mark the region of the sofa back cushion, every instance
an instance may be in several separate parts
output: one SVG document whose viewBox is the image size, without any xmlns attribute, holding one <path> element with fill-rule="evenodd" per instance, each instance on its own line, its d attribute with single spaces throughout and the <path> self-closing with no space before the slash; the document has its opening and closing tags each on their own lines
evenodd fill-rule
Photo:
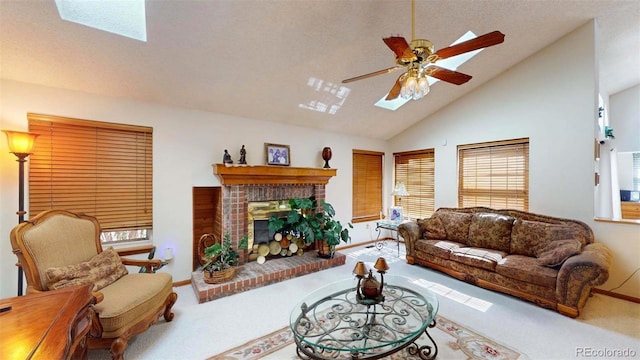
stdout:
<svg viewBox="0 0 640 360">
<path fill-rule="evenodd" d="M 510 248 L 510 254 L 522 255 L 536 257 L 538 256 L 540 251 L 548 245 L 552 241 L 568 239 L 577 239 L 582 245 L 586 244 L 586 239 L 583 233 L 578 229 L 570 225 L 554 224 L 542 222 L 517 219 L 514 223 L 512 231 L 512 236 Z"/>
<path fill-rule="evenodd" d="M 442 240 L 446 239 L 447 235 L 443 223 L 439 217 L 430 217 L 432 218 L 417 219 L 417 224 L 419 225 L 421 237 L 425 239 Z"/>
<path fill-rule="evenodd" d="M 474 214 L 448 211 L 439 211 L 434 214 L 434 217 L 439 217 L 446 231 L 446 239 L 464 244 L 468 244 L 469 228 Z"/>
<path fill-rule="evenodd" d="M 474 213 L 471 222 L 469 229 L 468 245 L 475 247 L 498 250 L 506 252 L 510 252 L 510 245 L 512 228 L 515 218 L 509 216 L 491 213 Z"/>
</svg>

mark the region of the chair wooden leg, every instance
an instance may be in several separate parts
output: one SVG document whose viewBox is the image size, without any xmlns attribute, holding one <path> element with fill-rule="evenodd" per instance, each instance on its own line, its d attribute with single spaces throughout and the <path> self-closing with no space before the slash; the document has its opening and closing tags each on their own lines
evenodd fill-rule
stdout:
<svg viewBox="0 0 640 360">
<path fill-rule="evenodd" d="M 164 317 L 165 321 L 169 322 L 173 320 L 174 316 L 174 314 L 171 310 L 173 306 L 176 302 L 178 297 L 176 293 L 172 292 L 169 296 L 168 298 L 168 302 L 165 308 L 164 315 Z"/>
<path fill-rule="evenodd" d="M 124 353 L 128 345 L 128 339 L 123 338 L 121 337 L 117 337 L 112 343 L 110 348 L 110 352 L 112 357 L 112 360 L 124 360 Z"/>
</svg>

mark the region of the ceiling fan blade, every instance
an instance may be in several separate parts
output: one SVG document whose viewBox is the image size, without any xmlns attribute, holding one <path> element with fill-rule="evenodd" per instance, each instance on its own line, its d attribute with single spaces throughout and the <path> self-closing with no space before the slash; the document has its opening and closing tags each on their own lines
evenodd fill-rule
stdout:
<svg viewBox="0 0 640 360">
<path fill-rule="evenodd" d="M 406 40 L 402 37 L 390 37 L 388 38 L 383 38 L 383 40 L 388 47 L 395 53 L 396 57 L 401 59 L 405 62 L 417 61 L 417 56 L 413 52 Z"/>
<path fill-rule="evenodd" d="M 405 74 L 401 74 L 397 79 L 394 85 L 390 91 L 385 99 L 386 100 L 392 100 L 397 98 L 400 94 L 402 85 L 400 79 Z"/>
<path fill-rule="evenodd" d="M 397 66 L 391 67 L 386 69 L 362 75 L 347 79 L 343 80 L 342 83 L 347 83 L 355 81 L 364 79 L 375 76 L 389 73 L 401 68 L 403 68 L 404 67 L 399 65 Z"/>
<path fill-rule="evenodd" d="M 453 56 L 487 47 L 503 43 L 505 35 L 498 31 L 494 31 L 477 37 L 473 39 L 448 47 L 440 49 L 433 54 L 437 56 L 437 60 L 448 58 Z"/>
<path fill-rule="evenodd" d="M 425 74 L 443 81 L 458 85 L 464 84 L 472 78 L 472 76 L 466 74 L 436 66 L 430 66 L 425 69 Z"/>
</svg>

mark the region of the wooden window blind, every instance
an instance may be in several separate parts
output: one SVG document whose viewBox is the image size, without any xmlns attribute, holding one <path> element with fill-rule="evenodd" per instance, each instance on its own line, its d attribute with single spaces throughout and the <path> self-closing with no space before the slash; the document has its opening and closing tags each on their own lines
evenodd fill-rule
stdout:
<svg viewBox="0 0 640 360">
<path fill-rule="evenodd" d="M 29 215 L 34 216 L 43 210 L 54 208 L 95 216 L 100 223 L 103 231 L 142 229 L 152 229 L 152 128 L 100 122 L 34 114 L 28 114 L 29 131 L 40 135 L 30 158 L 29 179 Z"/>
<path fill-rule="evenodd" d="M 529 167 L 529 138 L 518 139 L 458 146 L 459 177 L 458 190 L 458 206 L 462 207 L 483 206 L 501 209 L 515 209 L 528 211 Z"/>
<path fill-rule="evenodd" d="M 394 197 L 394 204 L 398 206 L 402 206 L 404 217 L 411 219 L 425 218 L 429 217 L 433 214 L 435 204 L 434 200 L 435 186 L 435 158 L 433 149 L 427 149 L 414 151 L 394 153 L 394 165 L 395 183 L 401 182 L 404 183 L 409 195 L 400 198 Z"/>
<path fill-rule="evenodd" d="M 354 149 L 352 153 L 353 161 L 353 197 L 352 201 L 353 207 L 352 222 L 361 222 L 379 219 L 380 213 L 382 209 L 382 166 L 384 153 L 378 152 Z"/>
<path fill-rule="evenodd" d="M 635 191 L 640 191 L 640 153 L 636 152 L 632 155 L 633 159 L 633 163 L 632 167 L 633 175 L 633 187 Z"/>
</svg>

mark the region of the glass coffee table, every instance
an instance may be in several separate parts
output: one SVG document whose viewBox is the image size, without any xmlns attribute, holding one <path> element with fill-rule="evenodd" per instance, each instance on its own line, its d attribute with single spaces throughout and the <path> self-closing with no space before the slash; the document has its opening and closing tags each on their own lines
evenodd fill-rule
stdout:
<svg viewBox="0 0 640 360">
<path fill-rule="evenodd" d="M 377 304 L 366 305 L 358 302 L 356 298 L 357 279 L 353 277 L 332 283 L 309 294 L 294 307 L 290 317 L 290 324 L 297 348 L 296 352 L 301 359 L 379 359 L 404 349 L 412 355 L 428 360 L 434 359 L 437 354 L 437 346 L 427 330 L 436 325 L 435 320 L 438 309 L 438 301 L 435 294 L 426 288 L 420 287 L 414 279 L 398 276 L 385 275 L 384 280 L 384 301 Z"/>
</svg>

